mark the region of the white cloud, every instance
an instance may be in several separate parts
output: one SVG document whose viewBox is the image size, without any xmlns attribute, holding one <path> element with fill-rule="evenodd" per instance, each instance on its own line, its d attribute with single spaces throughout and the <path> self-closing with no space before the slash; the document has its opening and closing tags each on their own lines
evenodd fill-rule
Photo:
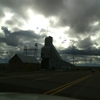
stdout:
<svg viewBox="0 0 100 100">
<path fill-rule="evenodd" d="M 36 31 L 34 32 L 38 34 L 41 30 L 42 29 L 47 29 L 47 28 L 49 25 L 49 20 L 44 17 L 44 16 L 39 14 L 35 14 L 32 10 L 29 9 L 28 11 L 29 17 L 28 21 L 26 21 L 23 25 L 22 29 L 25 30 L 31 30 Z"/>
<path fill-rule="evenodd" d="M 5 21 L 7 20 L 11 20 L 11 19 L 13 15 L 13 14 L 9 12 L 5 12 L 5 17 L 2 18 L 1 26 L 2 24 L 2 26 L 5 25 Z"/>
<path fill-rule="evenodd" d="M 41 44 L 44 44 L 44 38 L 49 35 L 53 37 L 54 39 L 53 43 L 57 49 L 63 49 L 67 48 L 73 44 L 70 43 L 70 39 L 74 41 L 78 41 L 75 46 L 78 48 L 85 49 L 92 46 L 93 49 L 97 48 L 98 50 L 100 47 L 100 31 L 99 27 L 100 27 L 99 22 L 100 16 L 96 8 L 97 8 L 97 0 L 85 0 L 81 1 L 77 0 L 76 1 L 70 0 L 58 0 L 60 1 L 54 0 L 45 0 L 47 1 L 41 0 L 11 0 L 5 1 L 7 0 L 4 0 L 0 1 L 0 27 L 4 26 L 8 28 L 12 34 L 8 39 L 8 37 L 5 38 L 5 35 L 1 29 L 0 30 L 0 38 L 2 42 L 5 41 L 5 43 L 0 43 L 0 45 L 2 45 L 4 50 L 11 50 L 12 47 L 13 49 L 15 44 L 17 48 L 22 41 L 23 45 L 26 44 L 31 48 L 34 42 L 38 42 Z M 33 36 L 33 32 L 31 35 L 29 31 L 33 31 L 35 33 Z M 99 45 L 94 47 L 94 43 L 95 42 Z M 18 32 L 20 32 L 22 31 L 26 34 L 20 33 L 22 34 L 18 34 Z M 37 36 L 35 35 L 40 35 L 41 39 Z M 22 47 L 24 46 L 20 45 L 21 48 L 24 48 Z M 10 47 L 11 43 L 13 46 Z M 12 33 L 16 33 L 16 35 L 15 35 Z M 17 50 L 19 51 L 18 47 Z M 43 45 L 39 46 L 41 47 Z M 10 46 L 9 47 L 9 48 L 6 47 Z"/>
</svg>

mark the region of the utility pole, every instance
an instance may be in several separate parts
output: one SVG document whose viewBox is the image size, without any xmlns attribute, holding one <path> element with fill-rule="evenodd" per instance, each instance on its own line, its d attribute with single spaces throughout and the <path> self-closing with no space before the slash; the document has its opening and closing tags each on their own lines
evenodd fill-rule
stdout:
<svg viewBox="0 0 100 100">
<path fill-rule="evenodd" d="M 74 43 L 73 45 L 73 66 L 74 64 Z"/>
<path fill-rule="evenodd" d="M 74 65 L 74 43 L 78 41 L 69 40 L 73 43 L 72 44 L 73 54 L 73 67 Z"/>
<path fill-rule="evenodd" d="M 24 48 L 24 52 L 26 55 L 27 57 L 27 46 L 25 44 Z"/>
</svg>

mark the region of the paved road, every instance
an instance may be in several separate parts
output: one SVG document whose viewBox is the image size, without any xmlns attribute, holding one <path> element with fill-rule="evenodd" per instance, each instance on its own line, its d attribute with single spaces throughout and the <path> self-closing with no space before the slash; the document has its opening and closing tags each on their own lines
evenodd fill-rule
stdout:
<svg viewBox="0 0 100 100">
<path fill-rule="evenodd" d="M 14 75 L 16 76 L 9 75 L 4 77 L 0 77 L 0 92 L 19 92 L 30 93 L 34 93 L 50 95 L 55 95 L 71 97 L 84 100 L 100 100 L 100 72 L 92 73 L 89 71 L 85 71 L 87 72 L 57 72 L 42 74 L 44 73 L 35 74 L 21 75 Z"/>
</svg>

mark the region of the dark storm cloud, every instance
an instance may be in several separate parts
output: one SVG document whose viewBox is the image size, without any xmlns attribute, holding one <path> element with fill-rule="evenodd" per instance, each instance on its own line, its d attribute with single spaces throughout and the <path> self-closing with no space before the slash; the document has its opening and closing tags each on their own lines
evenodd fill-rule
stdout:
<svg viewBox="0 0 100 100">
<path fill-rule="evenodd" d="M 27 18 L 28 17 L 27 10 L 28 9 L 33 9 L 34 12 L 34 10 L 38 13 L 40 13 L 47 17 L 52 16 L 57 16 L 54 14 L 56 14 L 61 11 L 62 7 L 63 7 L 63 3 L 62 0 L 57 1 L 59 0 L 15 0 L 17 1 L 13 0 L 15 1 L 11 0 L 6 0 L 8 1 L 4 0 L 1 0 L 0 3 L 1 8 L 4 9 L 8 9 L 8 11 L 12 11 L 11 12 L 16 14 L 20 16 L 20 17 Z"/>
<path fill-rule="evenodd" d="M 13 46 L 17 46 L 22 42 L 20 41 L 19 40 L 17 37 L 9 36 L 4 38 L 2 37 L 0 38 L 0 42 L 5 43 L 8 45 Z"/>
<path fill-rule="evenodd" d="M 87 48 L 88 48 L 94 45 L 93 41 L 91 40 L 90 36 L 86 38 L 78 41 L 76 43 L 77 47 L 82 49 Z"/>
<path fill-rule="evenodd" d="M 69 26 L 75 30 L 76 32 L 81 33 L 87 32 L 91 31 L 93 27 L 90 24 L 96 21 L 99 21 L 100 18 L 99 7 L 100 2 L 97 0 L 58 0 L 60 1 L 56 0 L 52 0 L 54 1 L 48 0 L 33 0 L 35 6 L 32 7 L 34 8 L 39 12 L 43 14 L 48 17 L 54 16 L 58 17 L 59 21 L 57 24 L 58 25 L 59 23 L 59 26 Z"/>
<path fill-rule="evenodd" d="M 47 17 L 53 16 L 57 16 L 62 10 L 63 8 L 64 10 L 63 0 L 33 0 L 33 8 L 34 8 L 39 12 Z"/>
<path fill-rule="evenodd" d="M 23 24 L 23 19 L 17 17 L 19 16 L 13 16 L 10 20 L 6 20 L 5 23 L 6 24 L 10 26 L 12 26 L 17 25 L 21 27 Z"/>
<path fill-rule="evenodd" d="M 74 55 L 100 55 L 100 50 L 95 48 L 95 49 L 92 50 L 91 48 L 83 49 L 85 50 L 80 50 L 76 48 L 74 48 Z M 71 47 L 66 48 L 68 49 L 62 50 L 57 51 L 61 54 L 73 54 L 73 48 Z"/>
<path fill-rule="evenodd" d="M 96 57 L 95 60 L 95 61 L 99 61 L 100 63 L 100 58 Z"/>
<path fill-rule="evenodd" d="M 28 18 L 27 9 L 31 9 L 37 13 L 43 14 L 44 16 L 49 18 L 53 16 L 57 17 L 59 20 L 56 26 L 69 26 L 73 29 L 78 33 L 82 33 L 81 34 L 86 32 L 90 32 L 93 28 L 94 27 L 90 25 L 90 24 L 96 21 L 99 21 L 100 17 L 99 9 L 100 7 L 99 8 L 100 4 L 100 1 L 98 0 L 6 0 L 8 1 L 4 0 L 1 0 L 0 3 L 0 8 L 5 9 L 7 9 L 16 14 L 18 14 L 16 15 L 27 19 Z"/>
<path fill-rule="evenodd" d="M 6 43 L 7 45 L 16 46 L 24 44 L 23 43 L 23 41 L 21 40 L 27 41 L 31 41 L 33 38 L 34 41 L 45 37 L 45 35 L 43 35 L 35 34 L 33 31 L 27 30 L 26 31 L 22 30 L 14 32 L 11 33 L 8 29 L 9 28 L 3 27 L 2 28 L 3 32 L 4 30 L 5 36 L 5 37 L 0 38 L 0 42 Z"/>
<path fill-rule="evenodd" d="M 99 11 L 98 6 L 98 0 L 67 0 L 66 5 L 66 9 L 63 10 L 65 10 L 60 19 L 61 19 L 60 22 L 61 25 L 64 26 L 68 25 L 72 27 L 70 28 L 73 28 L 76 32 L 80 33 L 84 32 L 88 32 L 91 31 L 92 28 L 89 24 L 98 20 L 99 20 L 99 16 L 100 16 L 98 12 Z"/>
<path fill-rule="evenodd" d="M 10 32 L 7 27 L 2 27 L 1 29 L 4 31 L 5 35 L 5 36 L 9 36 L 10 34 Z"/>
<path fill-rule="evenodd" d="M 1 8 L 0 11 L 0 18 L 4 17 L 5 15 L 3 11 L 2 10 Z"/>
<path fill-rule="evenodd" d="M 29 8 L 29 1 L 27 0 L 6 0 L 8 1 L 4 0 L 0 0 L 0 8 L 5 10 L 6 12 L 9 11 L 13 13 L 17 14 L 17 16 L 19 16 L 23 18 L 28 18 L 28 17 L 27 14 L 28 16 L 27 12 L 27 8 Z"/>
<path fill-rule="evenodd" d="M 74 55 L 74 62 L 75 66 L 77 62 L 78 64 L 81 60 L 81 63 L 84 63 L 84 59 L 88 56 L 86 55 Z M 73 55 L 71 54 L 61 54 L 59 55 L 63 58 L 62 59 L 73 64 Z"/>
<path fill-rule="evenodd" d="M 14 25 L 15 23 L 15 22 L 11 20 L 7 20 L 6 23 L 6 24 L 10 25 Z"/>
</svg>

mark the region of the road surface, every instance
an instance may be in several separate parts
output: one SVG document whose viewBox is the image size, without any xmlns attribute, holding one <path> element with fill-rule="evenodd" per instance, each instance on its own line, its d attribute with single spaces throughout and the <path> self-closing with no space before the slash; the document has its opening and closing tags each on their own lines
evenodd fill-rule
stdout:
<svg viewBox="0 0 100 100">
<path fill-rule="evenodd" d="M 46 74 L 43 73 L 23 75 L 4 75 L 6 76 L 1 75 L 0 80 L 0 92 L 14 92 L 31 93 L 41 94 L 50 95 L 56 95 L 61 96 L 70 97 L 78 99 L 87 100 L 100 100 L 100 72 L 97 71 L 96 73 L 91 73 L 91 71 L 81 71 L 77 72 L 57 72 L 51 73 L 53 72 L 45 73 Z"/>
</svg>

